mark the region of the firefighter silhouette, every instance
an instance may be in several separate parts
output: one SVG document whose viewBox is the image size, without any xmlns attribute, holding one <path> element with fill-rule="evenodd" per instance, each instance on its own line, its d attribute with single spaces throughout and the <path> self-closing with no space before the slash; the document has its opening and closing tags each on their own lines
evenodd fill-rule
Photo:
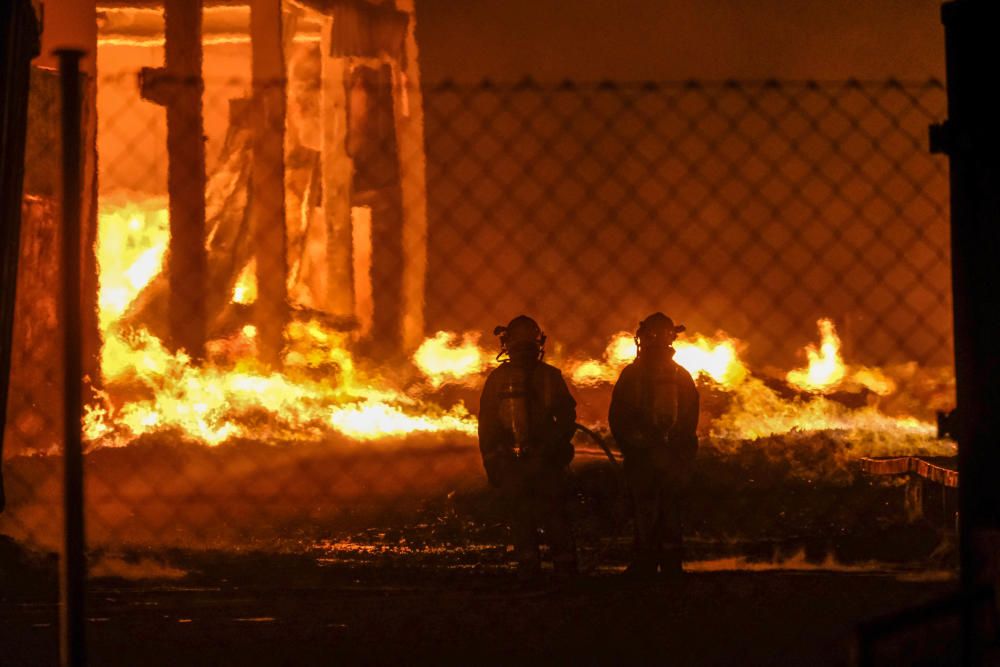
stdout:
<svg viewBox="0 0 1000 667">
<path fill-rule="evenodd" d="M 540 574 L 539 529 L 544 530 L 557 576 L 569 576 L 577 571 L 575 544 L 566 505 L 567 471 L 575 452 L 571 441 L 575 428 L 575 402 L 559 370 L 543 361 L 545 336 L 534 319 L 522 315 L 513 319 L 506 327 L 498 326 L 493 332 L 499 336 L 501 350 L 497 358 L 505 360 L 487 376 L 481 396 L 479 418 L 479 441 L 484 465 L 490 484 L 498 489 L 509 516 L 520 578 L 533 581 Z"/>
<path fill-rule="evenodd" d="M 640 576 L 654 575 L 659 569 L 665 574 L 676 575 L 682 571 L 682 504 L 684 492 L 690 477 L 698 444 L 696 432 L 699 414 L 699 395 L 691 375 L 674 361 L 673 343 L 684 328 L 662 313 L 656 312 L 641 322 L 635 336 L 638 352 L 636 360 L 623 369 L 613 391 L 609 414 L 609 423 L 613 436 L 624 456 L 624 469 L 634 511 L 635 536 L 632 560 L 628 572 Z"/>
</svg>

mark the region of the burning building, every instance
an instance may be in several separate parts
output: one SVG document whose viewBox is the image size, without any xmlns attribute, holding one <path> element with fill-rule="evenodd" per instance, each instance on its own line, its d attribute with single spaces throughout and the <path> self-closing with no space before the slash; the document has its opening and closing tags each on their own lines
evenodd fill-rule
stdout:
<svg viewBox="0 0 1000 667">
<path fill-rule="evenodd" d="M 288 328 L 295 322 L 319 322 L 325 331 L 342 333 L 358 348 L 387 360 L 414 349 L 422 337 L 426 231 L 422 110 L 413 2 L 276 2 L 101 2 L 97 6 L 96 71 L 88 87 L 85 176 L 89 212 L 84 235 L 87 374 L 96 391 L 121 353 L 125 332 L 136 332 L 198 362 L 212 355 L 213 341 L 243 338 L 264 365 L 279 366 Z M 58 103 L 53 73 L 39 69 L 33 74 L 24 247 L 28 257 L 22 277 L 21 358 L 15 371 L 29 388 L 51 385 L 59 355 L 45 347 L 58 327 L 48 273 L 56 271 L 54 209 L 57 192 Z M 25 412 L 40 412 L 30 432 L 59 420 L 32 397 Z"/>
<path fill-rule="evenodd" d="M 197 565 L 207 549 L 238 553 L 295 550 L 326 566 L 405 556 L 476 572 L 509 559 L 486 495 L 474 415 L 483 378 L 500 358 L 485 331 L 518 311 L 536 315 L 549 335 L 545 357 L 562 370 L 576 401 L 578 429 L 570 495 L 576 511 L 587 514 L 581 546 L 598 569 L 612 562 L 627 520 L 606 419 L 612 385 L 637 354 L 634 323 L 655 308 L 683 319 L 692 331 L 676 340 L 673 358 L 693 375 L 702 398 L 699 463 L 691 477 L 699 552 L 690 570 L 712 570 L 717 556 L 755 568 L 746 555 L 774 549 L 768 567 L 811 559 L 830 569 L 869 570 L 864 558 L 891 559 L 893 572 L 925 567 L 949 556 L 935 541 L 954 524 L 955 444 L 936 429 L 931 415 L 954 405 L 944 168 L 925 152 L 926 123 L 944 113 L 940 82 L 637 82 L 420 84 L 413 0 L 103 0 L 87 6 L 91 60 L 83 104 L 82 327 L 67 330 L 53 286 L 71 273 L 60 267 L 60 192 L 60 97 L 54 73 L 39 66 L 31 74 L 28 142 L 5 466 L 10 502 L 0 521 L 0 535 L 50 550 L 58 544 L 62 419 L 60 393 L 80 376 L 59 355 L 80 337 L 86 375 L 82 425 L 85 474 L 67 475 L 86 496 L 64 495 L 95 556 L 91 576 L 117 576 L 134 556 L 166 547 Z M 933 503 L 939 526 L 910 531 Z M 79 445 L 75 417 L 64 441 Z"/>
<path fill-rule="evenodd" d="M 915 370 L 900 354 L 938 364 L 944 328 L 912 333 L 908 322 L 944 308 L 943 285 L 926 285 L 947 270 L 937 204 L 921 187 L 937 192 L 940 171 L 897 173 L 912 155 L 910 131 L 940 87 L 822 88 L 660 86 L 632 88 L 484 84 L 473 89 L 420 85 L 413 3 L 306 1 L 185 3 L 99 2 L 91 45 L 96 55 L 85 113 L 84 346 L 89 387 L 87 439 L 118 442 L 170 428 L 210 445 L 247 434 L 280 439 L 337 430 L 361 439 L 422 430 L 474 431 L 475 423 L 462 402 L 427 394 L 449 383 L 471 384 L 490 363 L 475 331 L 490 327 L 499 310 L 533 308 L 552 323 L 554 338 L 578 347 L 560 352 L 577 387 L 605 386 L 628 358 L 629 336 L 613 333 L 657 302 L 688 314 L 695 329 L 719 334 L 692 339 L 680 353 L 707 380 L 733 390 L 763 364 L 790 393 L 783 397 L 745 391 L 742 413 L 725 431 L 744 438 L 805 429 L 853 428 L 831 404 L 787 407 L 787 397 L 820 396 L 850 388 L 868 393 L 854 407 L 892 409 L 884 430 L 916 416 L 920 434 L 934 431 L 925 418 L 950 402 L 949 378 Z M 57 394 L 59 324 L 54 296 L 57 190 L 57 96 L 52 73 L 37 68 L 33 77 L 14 387 L 13 438 L 30 450 L 51 448 L 60 417 L 46 397 Z M 849 150 L 863 150 L 868 123 L 883 132 L 889 103 L 899 105 L 905 121 L 885 143 L 900 154 L 845 170 Z M 778 372 L 811 337 L 812 322 L 832 312 L 847 337 L 847 350 L 866 365 L 845 367 L 833 321 L 823 317 L 821 346 L 800 354 L 809 367 L 795 373 Z M 891 248 L 888 229 L 914 235 L 913 259 L 894 266 L 871 293 L 851 283 L 876 280 Z M 838 94 L 863 130 L 849 135 L 825 101 Z M 425 272 L 433 324 L 466 331 L 460 337 L 442 331 L 423 343 Z M 821 167 L 807 169 L 804 152 L 828 145 Z M 432 116 L 425 166 L 424 97 L 430 91 Z M 609 127 L 638 133 L 629 152 Z M 810 115 L 812 134 L 788 138 Z M 745 126 L 732 121 L 745 103 L 752 111 Z M 750 139 L 762 147 L 751 161 L 742 158 Z M 851 281 L 835 281 L 851 266 L 862 267 Z M 613 335 L 603 359 L 585 360 L 603 345 Z M 861 261 L 861 247 L 872 242 L 873 261 Z M 753 123 L 771 112 L 776 120 L 764 129 Z M 262 412 L 274 431 L 254 430 Z M 728 215 L 722 202 L 744 198 Z M 893 345 L 905 333 L 914 346 Z M 591 419 L 604 420 L 597 400 Z"/>
<path fill-rule="evenodd" d="M 940 236 L 946 228 L 935 198 L 942 174 L 927 156 L 915 157 L 912 138 L 939 86 L 660 85 L 420 84 L 413 4 L 326 1 L 159 3 L 99 2 L 93 36 L 94 65 L 85 106 L 83 277 L 87 396 L 84 432 L 92 461 L 129 461 L 94 477 L 127 487 L 148 446 L 169 460 L 175 447 L 202 462 L 185 468 L 164 464 L 148 470 L 150 488 L 194 488 L 227 459 L 251 457 L 231 486 L 273 492 L 269 471 L 284 466 L 293 485 L 302 461 L 327 462 L 318 501 L 412 488 L 414 477 L 437 489 L 452 473 L 386 475 L 379 467 L 360 483 L 337 456 L 406 450 L 417 458 L 428 441 L 469 480 L 479 472 L 475 446 L 477 389 L 496 352 L 480 335 L 511 311 L 531 310 L 552 335 L 549 354 L 567 374 L 585 425 L 602 428 L 612 381 L 636 353 L 629 325 L 659 303 L 700 332 L 678 341 L 677 360 L 695 375 L 708 396 L 700 431 L 713 452 L 756 451 L 781 459 L 831 441 L 822 458 L 838 474 L 861 455 L 954 451 L 951 443 L 934 439 L 933 409 L 951 407 L 952 378 L 937 340 L 951 331 L 933 316 L 947 304 Z M 57 451 L 61 323 L 56 304 L 58 95 L 51 71 L 33 72 L 8 457 Z M 871 144 L 867 123 L 886 135 L 883 159 L 849 161 Z M 891 237 L 903 229 L 913 237 L 913 256 L 893 266 Z M 93 502 L 118 518 L 123 500 L 110 491 Z M 14 487 L 18 508 L 35 500 L 35 481 Z M 904 121 L 886 122 L 890 101 Z M 935 325 L 914 333 L 913 320 Z"/>
<path fill-rule="evenodd" d="M 292 315 L 285 308 L 319 314 L 340 329 L 353 331 L 383 351 L 412 349 L 423 331 L 421 304 L 425 230 L 422 117 L 412 3 L 400 8 L 363 2 L 208 3 L 203 10 L 190 4 L 108 3 L 99 5 L 97 115 L 114 120 L 115 132 L 97 132 L 101 196 L 112 201 L 124 190 L 151 199 L 168 194 L 171 245 L 164 278 L 147 286 L 128 316 L 158 329 L 166 326 L 176 345 L 198 355 L 205 341 L 253 320 L 266 355 L 277 356 L 284 324 Z M 202 261 L 200 244 L 190 242 L 203 229 L 207 243 Z M 242 318 L 233 310 L 252 305 L 252 314 Z M 149 103 L 146 107 L 128 103 L 136 94 Z M 123 155 L 134 150 L 142 155 L 130 161 Z"/>
</svg>

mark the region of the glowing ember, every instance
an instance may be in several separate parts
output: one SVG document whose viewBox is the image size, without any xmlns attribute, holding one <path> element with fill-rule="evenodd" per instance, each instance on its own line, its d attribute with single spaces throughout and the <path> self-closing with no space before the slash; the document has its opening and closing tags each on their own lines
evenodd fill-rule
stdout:
<svg viewBox="0 0 1000 667">
<path fill-rule="evenodd" d="M 426 339 L 414 353 L 413 360 L 418 369 L 426 376 L 432 387 L 436 388 L 450 382 L 461 383 L 476 379 L 489 363 L 489 355 L 478 346 L 479 335 L 475 333 L 466 333 L 460 338 L 458 334 L 441 330 L 434 337 Z"/>
</svg>

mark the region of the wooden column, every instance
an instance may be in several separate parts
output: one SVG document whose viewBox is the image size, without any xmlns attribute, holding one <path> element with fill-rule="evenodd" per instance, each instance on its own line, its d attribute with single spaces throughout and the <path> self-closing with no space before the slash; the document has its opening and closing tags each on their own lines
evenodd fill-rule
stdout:
<svg viewBox="0 0 1000 667">
<path fill-rule="evenodd" d="M 427 262 L 427 237 L 428 231 L 424 139 L 424 120 L 416 35 L 416 14 L 413 0 L 397 0 L 396 8 L 409 14 L 403 62 L 399 64 L 400 79 L 395 110 L 403 216 L 402 240 L 404 257 L 402 295 L 401 334 L 404 351 L 413 351 L 424 338 L 424 315 L 425 281 Z"/>
<path fill-rule="evenodd" d="M 400 184 L 399 151 L 396 134 L 395 109 L 398 103 L 391 66 L 374 63 L 357 67 L 352 71 L 348 88 L 348 150 L 354 165 L 351 202 L 352 207 L 365 206 L 370 210 L 370 237 L 353 246 L 354 253 L 365 252 L 370 258 L 367 275 L 354 273 L 355 287 L 370 280 L 371 325 L 368 334 L 363 336 L 362 351 L 381 360 L 393 358 L 402 352 L 403 276 L 406 255 L 403 243 L 404 215 Z M 358 315 L 365 301 L 356 298 L 355 308 Z M 361 218 L 352 215 L 352 225 Z M 363 291 L 356 289 L 354 294 L 359 295 Z"/>
<path fill-rule="evenodd" d="M 202 3 L 194 0 L 165 0 L 165 69 L 143 71 L 143 97 L 167 106 L 168 187 L 171 236 L 167 264 L 169 286 L 168 315 L 171 347 L 183 349 L 195 359 L 203 358 L 206 329 L 204 297 L 207 267 L 205 245 L 205 165 L 202 105 Z"/>
<path fill-rule="evenodd" d="M 285 93 L 286 84 L 282 34 L 283 19 L 280 0 L 251 0 L 251 30 L 254 109 L 254 136 L 252 152 L 253 166 L 251 180 L 251 227 L 253 231 L 258 293 L 255 311 L 259 350 L 262 359 L 271 364 L 279 362 L 283 343 L 283 334 L 288 315 L 286 282 L 287 276 L 284 182 Z"/>
<path fill-rule="evenodd" d="M 322 29 L 321 56 L 321 132 L 322 209 L 327 231 L 327 291 L 324 308 L 332 314 L 349 317 L 354 315 L 354 293 L 352 267 L 352 237 L 350 192 L 352 173 L 352 162 L 346 151 L 347 119 L 346 81 L 348 69 L 346 58 L 331 57 L 330 33 L 333 20 L 327 19 Z"/>
</svg>

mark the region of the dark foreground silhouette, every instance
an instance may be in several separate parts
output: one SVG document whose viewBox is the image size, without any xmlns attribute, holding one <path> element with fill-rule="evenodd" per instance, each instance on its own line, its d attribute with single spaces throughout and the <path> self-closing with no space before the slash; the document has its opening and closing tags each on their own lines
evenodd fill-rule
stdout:
<svg viewBox="0 0 1000 667">
<path fill-rule="evenodd" d="M 400 565 L 392 568 L 321 562 L 304 556 L 201 554 L 174 561 L 191 571 L 182 579 L 134 582 L 111 578 L 93 580 L 88 612 L 92 665 L 257 665 L 344 664 L 502 663 L 552 661 L 580 664 L 613 664 L 668 661 L 673 664 L 792 664 L 833 665 L 849 663 L 856 622 L 938 596 L 954 587 L 950 582 L 905 581 L 883 574 L 760 572 L 687 573 L 682 580 L 631 583 L 615 573 L 581 577 L 568 586 L 516 592 L 513 569 L 490 572 Z M 4 665 L 56 664 L 57 613 L 54 576 L 46 595 L 8 590 L 0 597 L 0 643 Z M 925 635 L 920 651 L 947 654 L 949 635 L 947 626 Z"/>
</svg>

